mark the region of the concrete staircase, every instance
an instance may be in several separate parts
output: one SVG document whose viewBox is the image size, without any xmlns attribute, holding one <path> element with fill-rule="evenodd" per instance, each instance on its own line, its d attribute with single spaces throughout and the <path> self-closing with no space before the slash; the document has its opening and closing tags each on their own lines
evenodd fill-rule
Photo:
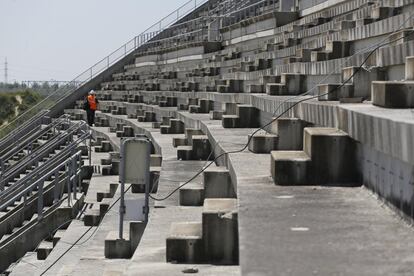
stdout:
<svg viewBox="0 0 414 276">
<path fill-rule="evenodd" d="M 231 265 L 238 264 L 238 240 L 237 199 L 205 199 L 203 209 L 201 223 L 195 222 L 174 223 L 171 225 L 170 234 L 166 242 L 167 249 L 166 256 L 167 262 L 186 263 L 209 263 L 223 265 Z"/>
<path fill-rule="evenodd" d="M 222 126 L 225 128 L 252 128 L 259 127 L 259 113 L 257 109 L 251 105 L 243 104 L 226 104 L 226 114 L 222 115 Z"/>
<path fill-rule="evenodd" d="M 372 93 L 372 103 L 377 106 L 388 108 L 414 108 L 414 56 L 406 57 L 405 70 L 405 81 L 373 81 L 371 93 Z"/>
<path fill-rule="evenodd" d="M 279 96 L 284 95 L 297 95 L 302 93 L 306 91 L 305 84 L 305 76 L 300 74 L 293 74 L 283 73 L 280 79 L 280 83 L 267 83 L 266 86 L 266 93 L 269 95 Z"/>
<path fill-rule="evenodd" d="M 342 74 L 341 83 L 334 84 L 323 84 L 318 86 L 318 92 L 320 96 L 317 98 L 321 101 L 332 101 L 355 102 L 360 102 L 371 99 L 370 85 L 373 81 L 384 80 L 385 76 L 384 71 L 380 68 L 372 68 L 368 71 L 364 69 L 360 69 L 357 67 L 346 67 L 342 69 Z"/>
<path fill-rule="evenodd" d="M 181 206 L 203 206 L 204 200 L 214 198 L 236 198 L 236 194 L 234 186 L 231 180 L 230 174 L 229 170 L 224 167 L 208 167 L 203 173 L 203 177 L 202 184 L 191 183 L 181 188 L 179 192 L 179 201 Z"/>
<path fill-rule="evenodd" d="M 163 134 L 183 134 L 184 132 L 185 126 L 184 128 L 184 123 L 178 119 L 172 118 L 168 120 L 168 124 L 166 125 L 161 125 L 160 128 L 160 133 Z"/>
<path fill-rule="evenodd" d="M 303 151 L 271 151 L 271 174 L 276 185 L 345 185 L 356 186 L 360 185 L 358 174 L 356 168 L 355 144 L 346 133 L 337 129 L 329 128 L 313 128 L 304 128 L 304 147 Z"/>
<path fill-rule="evenodd" d="M 268 131 L 260 131 L 253 135 L 249 134 L 248 138 L 250 142 L 248 146 L 249 151 L 256 153 L 260 153 L 264 154 L 276 150 L 299 150 L 303 148 L 303 129 L 311 124 L 296 118 L 279 118 L 271 125 Z"/>
</svg>

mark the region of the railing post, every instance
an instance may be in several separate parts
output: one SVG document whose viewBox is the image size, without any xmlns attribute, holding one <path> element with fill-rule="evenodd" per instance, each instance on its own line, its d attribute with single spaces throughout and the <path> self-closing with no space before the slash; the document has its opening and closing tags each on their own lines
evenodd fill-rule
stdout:
<svg viewBox="0 0 414 276">
<path fill-rule="evenodd" d="M 71 160 L 72 166 L 73 184 L 72 189 L 73 187 L 73 196 L 74 200 L 77 200 L 77 180 L 76 176 L 77 174 L 76 161 L 76 157 L 72 157 L 72 162 Z"/>
<path fill-rule="evenodd" d="M 56 170 L 54 176 L 55 176 L 54 183 L 54 199 L 53 203 L 54 203 L 58 202 L 60 193 L 59 188 L 59 177 L 58 170 Z"/>
<path fill-rule="evenodd" d="M 91 67 L 90 70 L 90 80 L 92 80 L 93 76 L 93 67 Z"/>
<path fill-rule="evenodd" d="M 82 184 L 82 180 L 81 176 L 82 178 L 81 172 L 82 174 L 82 154 L 79 154 L 78 157 L 78 161 L 76 169 L 76 173 L 78 173 L 78 182 L 79 190 L 82 194 L 83 191 Z"/>
<path fill-rule="evenodd" d="M 0 177 L 0 191 L 3 191 L 4 189 L 5 184 L 4 183 L 4 175 L 5 167 L 4 160 L 2 159 L 0 159 L 0 170 L 1 168 Z"/>
<path fill-rule="evenodd" d="M 107 57 L 107 68 L 109 68 L 110 64 L 110 60 L 108 55 Z"/>
<path fill-rule="evenodd" d="M 128 55 L 127 54 L 127 44 L 125 44 L 124 47 L 124 56 Z"/>
<path fill-rule="evenodd" d="M 68 207 L 71 207 L 71 195 L 70 178 L 70 169 L 67 163 L 65 164 L 66 178 L 67 187 L 68 197 Z"/>
<path fill-rule="evenodd" d="M 43 217 L 43 199 L 43 184 L 44 186 L 43 178 L 40 182 L 38 192 L 38 199 L 37 203 L 38 215 L 37 220 L 40 221 Z"/>
</svg>

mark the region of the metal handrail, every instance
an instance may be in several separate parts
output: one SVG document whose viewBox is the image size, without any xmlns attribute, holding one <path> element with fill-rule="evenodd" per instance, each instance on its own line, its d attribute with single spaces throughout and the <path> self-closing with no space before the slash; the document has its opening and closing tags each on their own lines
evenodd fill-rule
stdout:
<svg viewBox="0 0 414 276">
<path fill-rule="evenodd" d="M 26 149 L 36 140 L 37 140 L 42 136 L 48 132 L 48 131 L 61 125 L 68 122 L 67 121 L 68 116 L 69 115 L 65 114 L 59 118 L 39 131 L 38 131 L 31 135 L 30 134 L 28 138 L 25 138 L 23 142 L 17 141 L 14 144 L 12 149 L 6 152 L 0 154 L 2 154 L 1 158 L 0 156 L 0 161 L 5 161 L 7 160 L 20 151 Z"/>
<path fill-rule="evenodd" d="M 76 77 L 67 85 L 59 88 L 54 92 L 34 106 L 29 109 L 18 117 L 13 120 L 7 125 L 0 128 L 0 138 L 6 135 L 15 128 L 18 124 L 26 121 L 35 114 L 36 114 L 42 110 L 50 108 L 85 84 L 117 62 L 144 45 L 157 34 L 165 30 L 173 24 L 189 14 L 191 12 L 208 2 L 208 0 L 189 0 L 177 9 L 154 24 L 138 35 L 133 38 L 80 74 Z M 155 27 L 159 28 L 156 31 L 150 32 Z M 193 3 L 195 4 L 190 9 L 186 9 Z M 174 14 L 174 21 L 169 20 Z M 164 22 L 167 22 L 165 26 L 163 26 Z"/>
<path fill-rule="evenodd" d="M 49 178 L 52 176 L 63 167 L 64 167 L 68 164 L 72 163 L 74 159 L 77 159 L 81 154 L 80 150 L 68 159 L 61 163 L 56 167 L 52 170 L 51 170 L 35 181 L 29 185 L 24 186 L 24 189 L 20 190 L 21 191 L 13 195 L 10 195 L 10 197 L 3 199 L 1 204 L 0 205 L 0 211 L 4 210 L 6 208 L 21 198 L 26 195 L 34 189 L 41 183 L 43 183 Z"/>
<path fill-rule="evenodd" d="M 33 117 L 29 120 L 24 122 L 20 125 L 15 128 L 4 137 L 5 138 L 0 141 L 0 149 L 2 150 L 6 144 L 16 140 L 16 137 L 21 136 L 21 135 L 24 130 L 29 131 L 35 127 L 38 125 L 33 123 L 36 121 L 42 121 L 42 119 L 47 112 L 47 110 L 43 110 L 43 111 L 38 113 Z M 29 127 L 30 125 L 30 130 L 25 129 Z M 5 126 L 0 127 L 0 131 L 3 127 L 6 127 Z"/>
<path fill-rule="evenodd" d="M 2 176 L 0 180 L 0 200 L 4 195 L 13 190 L 11 186 L 5 191 L 1 192 L 1 190 L 11 177 L 15 176 L 16 174 L 31 164 L 35 163 L 41 158 L 42 158 L 52 149 L 57 149 L 55 148 L 65 142 L 65 140 L 78 131 L 81 127 L 86 125 L 85 123 L 81 123 L 75 125 L 67 132 L 54 138 L 52 142 L 48 146 L 44 148 L 44 150 L 36 154 L 36 156 L 32 155 L 30 157 L 27 161 L 22 163 L 11 171 L 6 171 L 7 174 Z M 36 170 L 32 171 L 25 177 L 32 177 L 35 173 Z M 61 153 L 62 154 L 72 145 L 68 145 Z M 24 180 L 20 180 L 14 184 L 16 185 Z M 52 163 L 53 158 L 47 161 Z M 72 144 L 74 143 L 76 142 L 72 142 Z M 80 143 L 75 143 L 78 144 Z"/>
<path fill-rule="evenodd" d="M 67 160 L 67 156 L 73 152 L 76 148 L 76 146 L 84 141 L 89 138 L 90 134 L 85 132 L 84 134 L 75 141 L 74 141 L 69 145 L 60 153 L 53 158 L 48 160 L 45 164 L 33 171 L 28 174 L 25 178 L 18 181 L 12 186 L 0 193 L 0 202 L 3 202 L 15 194 L 17 189 L 17 193 L 19 189 L 20 191 L 24 186 L 28 179 L 33 180 L 37 180 L 33 177 L 40 175 L 42 179 L 42 177 L 52 171 L 56 172 L 56 167 L 61 168 L 63 163 L 64 165 Z"/>
</svg>

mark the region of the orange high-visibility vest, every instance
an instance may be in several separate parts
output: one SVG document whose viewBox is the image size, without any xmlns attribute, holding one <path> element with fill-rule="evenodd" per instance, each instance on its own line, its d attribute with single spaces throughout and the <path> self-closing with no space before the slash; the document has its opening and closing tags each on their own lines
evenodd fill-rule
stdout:
<svg viewBox="0 0 414 276">
<path fill-rule="evenodd" d="M 87 97 L 90 109 L 91 110 L 97 110 L 97 104 L 96 99 L 94 95 L 90 95 Z"/>
</svg>

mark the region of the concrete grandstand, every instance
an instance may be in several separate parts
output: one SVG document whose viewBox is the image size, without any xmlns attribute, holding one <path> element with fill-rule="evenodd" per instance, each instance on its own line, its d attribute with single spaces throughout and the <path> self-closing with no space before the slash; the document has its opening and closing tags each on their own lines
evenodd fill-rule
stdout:
<svg viewBox="0 0 414 276">
<path fill-rule="evenodd" d="M 0 272 L 9 275 L 179 275 L 190 273 L 204 275 L 414 275 L 414 269 L 414 112 L 414 0 L 191 0 L 80 75 L 69 85 L 60 89 L 0 130 Z M 119 186 L 121 140 L 130 137 L 146 137 L 151 141 L 149 222 L 137 221 L 133 202 L 144 199 L 145 189 L 141 184 L 127 183 L 125 198 L 130 203 L 121 241 L 117 236 L 121 192 Z M 84 98 L 90 89 L 95 89 L 100 102 L 95 126 L 87 127 L 83 104 Z"/>
</svg>

